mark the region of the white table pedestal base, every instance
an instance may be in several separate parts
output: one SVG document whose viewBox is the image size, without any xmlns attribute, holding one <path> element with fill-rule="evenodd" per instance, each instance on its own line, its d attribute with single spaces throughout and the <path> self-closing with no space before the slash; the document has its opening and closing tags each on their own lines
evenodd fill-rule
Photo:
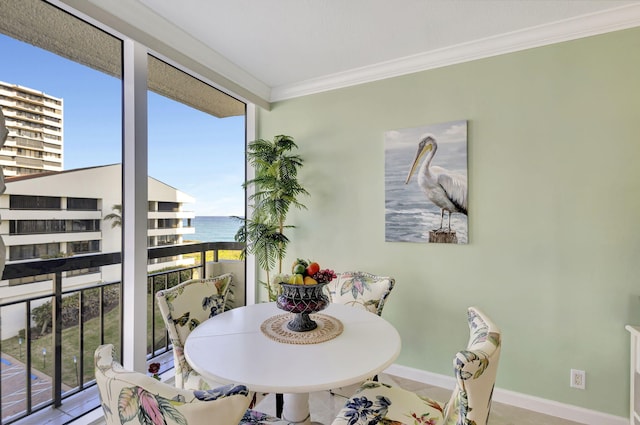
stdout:
<svg viewBox="0 0 640 425">
<path fill-rule="evenodd" d="M 297 424 L 310 425 L 309 394 L 307 393 L 292 393 L 290 394 L 283 394 L 284 403 L 283 408 L 282 419 Z"/>
</svg>

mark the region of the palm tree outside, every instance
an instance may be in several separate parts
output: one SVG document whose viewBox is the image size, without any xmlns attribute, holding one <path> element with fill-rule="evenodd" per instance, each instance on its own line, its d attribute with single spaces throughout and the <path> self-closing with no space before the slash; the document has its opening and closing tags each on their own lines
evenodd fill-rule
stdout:
<svg viewBox="0 0 640 425">
<path fill-rule="evenodd" d="M 122 205 L 118 204 L 112 206 L 113 213 L 108 214 L 102 219 L 105 221 L 111 221 L 111 228 L 121 227 L 122 225 Z"/>
</svg>

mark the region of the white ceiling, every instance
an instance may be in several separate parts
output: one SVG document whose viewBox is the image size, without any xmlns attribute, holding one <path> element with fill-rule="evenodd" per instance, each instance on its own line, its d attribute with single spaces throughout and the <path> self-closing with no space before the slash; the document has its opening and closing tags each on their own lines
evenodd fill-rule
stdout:
<svg viewBox="0 0 640 425">
<path fill-rule="evenodd" d="M 163 40 L 188 55 L 194 44 L 208 46 L 212 51 L 202 62 L 215 61 L 218 73 L 270 101 L 306 94 L 488 56 L 640 25 L 640 1 L 624 0 L 182 0 L 178 2 L 163 0 L 90 0 L 94 5 Z M 61 0 L 72 5 L 78 2 Z"/>
</svg>

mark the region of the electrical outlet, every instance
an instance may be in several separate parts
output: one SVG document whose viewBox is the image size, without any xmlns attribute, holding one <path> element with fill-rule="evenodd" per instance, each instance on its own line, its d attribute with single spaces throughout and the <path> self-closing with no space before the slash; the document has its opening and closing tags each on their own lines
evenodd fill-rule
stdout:
<svg viewBox="0 0 640 425">
<path fill-rule="evenodd" d="M 581 370 L 571 369 L 570 380 L 570 387 L 580 389 L 585 389 L 586 382 L 586 378 L 585 371 Z"/>
</svg>

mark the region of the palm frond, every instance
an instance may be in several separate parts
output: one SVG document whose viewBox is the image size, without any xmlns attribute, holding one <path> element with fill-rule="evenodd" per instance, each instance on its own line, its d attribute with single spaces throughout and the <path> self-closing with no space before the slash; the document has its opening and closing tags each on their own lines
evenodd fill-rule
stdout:
<svg viewBox="0 0 640 425">
<path fill-rule="evenodd" d="M 111 221 L 111 226 L 112 228 L 121 227 L 122 225 L 122 205 L 118 204 L 112 206 L 113 213 L 108 214 L 102 219 L 105 221 Z"/>
</svg>

